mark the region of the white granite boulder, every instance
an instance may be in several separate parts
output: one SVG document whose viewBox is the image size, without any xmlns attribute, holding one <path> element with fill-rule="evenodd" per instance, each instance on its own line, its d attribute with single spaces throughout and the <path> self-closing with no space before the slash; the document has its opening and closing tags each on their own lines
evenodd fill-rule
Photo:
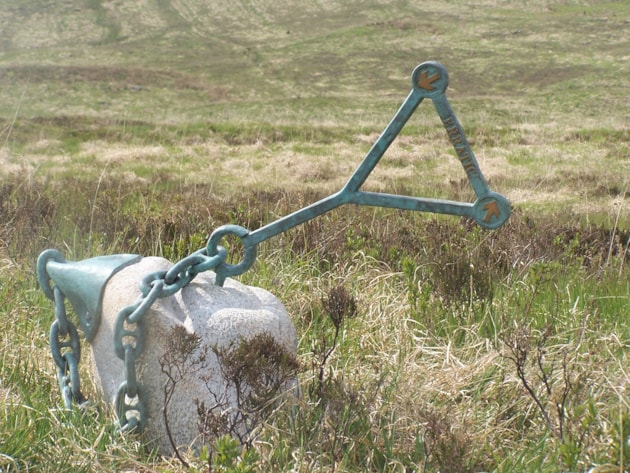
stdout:
<svg viewBox="0 0 630 473">
<path fill-rule="evenodd" d="M 138 381 L 143 389 L 143 401 L 146 407 L 143 436 L 163 453 L 172 453 L 175 447 L 198 446 L 219 429 L 230 429 L 238 435 L 245 435 L 254 426 L 256 415 L 250 404 L 266 402 L 264 388 L 288 390 L 287 377 L 297 350 L 296 331 L 283 305 L 269 291 L 247 286 L 228 278 L 222 288 L 214 284 L 214 272 L 208 271 L 198 275 L 188 286 L 169 297 L 157 299 L 143 318 L 143 328 L 146 335 L 140 357 L 135 362 Z M 140 294 L 139 285 L 142 278 L 151 273 L 168 269 L 172 264 L 163 258 L 148 257 L 119 271 L 108 280 L 103 293 L 101 322 L 95 337 L 91 342 L 94 370 L 106 399 L 113 403 L 120 385 L 125 381 L 125 364 L 115 353 L 113 343 L 116 320 L 120 309 L 135 302 Z M 272 363 L 279 352 L 289 362 L 288 368 Z"/>
</svg>

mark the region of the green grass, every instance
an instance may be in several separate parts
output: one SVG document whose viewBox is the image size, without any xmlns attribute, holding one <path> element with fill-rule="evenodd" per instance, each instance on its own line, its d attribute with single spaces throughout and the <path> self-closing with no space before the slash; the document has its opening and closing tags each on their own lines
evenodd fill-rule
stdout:
<svg viewBox="0 0 630 473">
<path fill-rule="evenodd" d="M 0 343 L 0 471 L 188 471 L 173 458 L 161 458 L 132 436 L 118 434 L 90 376 L 87 358 L 81 364 L 83 388 L 94 403 L 86 413 L 63 411 L 47 337 L 54 310 L 37 286 L 33 265 L 41 250 L 57 247 L 69 259 L 130 252 L 178 260 L 205 245 L 208 232 L 232 222 L 253 230 L 340 189 L 409 92 L 411 70 L 423 60 L 444 62 L 451 78 L 447 94 L 492 188 L 510 198 L 516 210 L 506 226 L 489 233 L 459 218 L 344 206 L 261 244 L 256 264 L 240 280 L 272 291 L 286 306 L 298 330 L 302 398 L 284 404 L 266 420 L 249 456 L 242 456 L 223 438 L 214 447 L 257 471 L 584 472 L 627 471 L 630 464 L 628 386 L 630 271 L 628 194 L 630 169 L 628 33 L 630 6 L 627 2 L 530 1 L 520 5 L 492 0 L 412 3 L 399 0 L 236 2 L 214 5 L 190 0 L 182 2 L 63 2 L 47 5 L 34 1 L 0 2 L 0 108 Z M 467 201 L 475 199 L 429 100 L 421 105 L 365 184 L 371 190 Z M 336 349 L 324 360 L 336 329 L 324 301 L 341 285 L 356 304 L 358 315 L 343 320 Z M 192 472 L 208 470 L 203 452 L 188 452 Z M 230 242 L 230 251 L 238 255 L 238 242 Z"/>
</svg>

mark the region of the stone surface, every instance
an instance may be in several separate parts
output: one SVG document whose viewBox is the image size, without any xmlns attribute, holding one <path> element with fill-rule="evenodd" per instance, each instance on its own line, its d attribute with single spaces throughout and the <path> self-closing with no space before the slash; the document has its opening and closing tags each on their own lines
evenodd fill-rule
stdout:
<svg viewBox="0 0 630 473">
<path fill-rule="evenodd" d="M 199 275 L 186 287 L 172 296 L 157 300 L 144 317 L 146 336 L 141 356 L 136 362 L 137 376 L 145 391 L 147 414 L 144 438 L 165 453 L 174 452 L 167 435 L 164 412 L 165 390 L 170 378 L 162 371 L 170 366 L 172 379 L 177 381 L 167 408 L 168 426 L 177 446 L 192 446 L 199 441 L 199 417 L 197 407 L 199 400 L 209 407 L 217 404 L 217 399 L 229 409 L 235 409 L 236 394 L 223 375 L 212 347 L 225 348 L 236 345 L 257 335 L 268 334 L 289 353 L 295 355 L 297 350 L 297 338 L 295 329 L 283 305 L 269 291 L 247 286 L 228 278 L 222 288 L 214 284 L 214 272 L 208 271 Z M 172 264 L 163 258 L 147 257 L 114 275 L 107 284 L 103 295 L 102 320 L 96 336 L 92 342 L 92 349 L 94 372 L 106 399 L 113 403 L 117 390 L 125 378 L 123 362 L 115 355 L 113 341 L 116 318 L 122 308 L 133 303 L 140 296 L 139 284 L 143 277 L 153 272 L 168 269 Z M 165 363 L 165 355 L 176 331 L 175 327 L 185 328 L 187 334 L 194 334 L 199 337 L 200 345 L 185 362 L 180 361 L 174 364 Z"/>
</svg>

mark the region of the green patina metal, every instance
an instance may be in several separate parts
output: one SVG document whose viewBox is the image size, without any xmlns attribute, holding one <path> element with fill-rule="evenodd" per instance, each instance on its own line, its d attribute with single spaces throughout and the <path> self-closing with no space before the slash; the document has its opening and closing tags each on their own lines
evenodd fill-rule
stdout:
<svg viewBox="0 0 630 473">
<path fill-rule="evenodd" d="M 92 340 L 96 334 L 100 321 L 101 307 L 103 292 L 107 281 L 117 272 L 125 267 L 138 261 L 141 257 L 137 255 L 124 254 L 96 257 L 76 262 L 67 262 L 56 250 L 49 250 L 39 256 L 37 272 L 41 286 L 50 290 L 49 281 L 52 280 L 56 286 L 60 289 L 70 302 L 78 317 L 85 337 L 88 341 Z M 53 293 L 45 291 L 48 295 Z"/>
<path fill-rule="evenodd" d="M 233 225 L 221 227 L 211 235 L 210 242 L 220 240 L 217 236 L 232 233 L 240 238 L 245 248 L 246 256 L 239 265 L 223 265 L 217 268 L 217 284 L 222 284 L 225 277 L 239 275 L 248 269 L 255 260 L 247 255 L 254 253 L 257 244 L 274 236 L 345 204 L 376 206 L 471 217 L 483 228 L 496 229 L 506 222 L 511 212 L 510 204 L 505 197 L 490 190 L 462 128 L 445 95 L 448 84 L 448 75 L 445 67 L 436 62 L 425 62 L 416 67 L 412 74 L 412 90 L 388 125 L 376 141 L 354 173 L 340 191 L 315 203 L 251 232 Z M 360 191 L 361 187 L 424 98 L 431 99 L 477 198 L 474 204 L 445 200 Z"/>
<path fill-rule="evenodd" d="M 57 250 L 49 249 L 40 254 L 37 263 L 37 274 L 39 282 L 45 295 L 54 302 L 56 319 L 51 326 L 50 335 L 51 353 L 58 370 L 58 380 L 65 406 L 69 410 L 73 402 L 82 404 L 87 400 L 81 392 L 78 365 L 81 358 L 80 341 L 76 327 L 66 316 L 65 299 L 69 299 L 78 317 L 86 339 L 90 341 L 95 337 L 100 322 L 102 298 L 107 281 L 117 272 L 125 267 L 138 261 L 141 256 L 128 254 L 97 257 L 77 262 L 67 261 Z"/>
<path fill-rule="evenodd" d="M 447 70 L 438 62 L 425 62 L 416 67 L 411 75 L 413 88 L 395 115 L 341 190 L 323 199 L 251 232 L 237 225 L 223 225 L 211 234 L 206 246 L 175 264 L 170 270 L 147 275 L 139 284 L 140 296 L 132 305 L 122 308 L 117 317 L 114 338 L 115 353 L 125 364 L 126 381 L 120 386 L 115 404 L 122 430 L 141 430 L 145 419 L 142 386 L 136 379 L 135 362 L 142 352 L 144 316 L 156 299 L 170 296 L 187 285 L 200 272 L 214 269 L 216 285 L 223 285 L 227 277 L 240 275 L 249 269 L 255 261 L 259 243 L 345 204 L 365 205 L 470 217 L 485 229 L 496 229 L 506 222 L 511 212 L 510 204 L 505 197 L 490 190 L 459 122 L 450 106 L 445 94 L 448 84 Z M 476 196 L 476 201 L 472 203 L 362 191 L 361 187 L 425 97 L 432 101 Z M 46 296 L 55 302 L 56 321 L 52 325 L 50 338 L 53 357 L 59 369 L 59 382 L 67 408 L 72 401 L 82 403 L 85 399 L 80 391 L 77 366 L 80 360 L 80 347 L 76 330 L 65 314 L 65 298 L 69 299 L 77 314 L 86 339 L 92 341 L 98 329 L 103 291 L 107 282 L 117 271 L 138 261 L 142 257 L 129 254 L 97 257 L 77 262 L 67 262 L 57 250 L 47 250 L 39 256 L 37 268 L 38 277 Z M 239 264 L 227 264 L 227 250 L 218 244 L 227 235 L 238 237 L 244 246 L 244 257 Z"/>
</svg>

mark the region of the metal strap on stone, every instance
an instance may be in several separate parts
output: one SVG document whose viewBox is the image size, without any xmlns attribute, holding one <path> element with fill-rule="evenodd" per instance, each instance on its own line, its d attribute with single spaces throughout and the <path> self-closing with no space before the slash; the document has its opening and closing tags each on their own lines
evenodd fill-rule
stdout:
<svg viewBox="0 0 630 473">
<path fill-rule="evenodd" d="M 412 74 L 412 89 L 398 111 L 341 190 L 321 200 L 251 232 L 237 225 L 223 225 L 212 233 L 205 247 L 178 262 L 168 270 L 149 274 L 140 283 L 140 295 L 134 303 L 120 310 L 117 316 L 114 333 L 114 351 L 124 364 L 125 380 L 119 387 L 116 395 L 115 406 L 121 431 L 141 431 L 146 421 L 146 411 L 144 390 L 136 375 L 136 361 L 142 353 L 145 330 L 145 314 L 157 299 L 171 296 L 186 286 L 201 272 L 212 270 L 216 273 L 215 284 L 222 286 L 228 277 L 241 275 L 255 263 L 259 243 L 345 204 L 366 205 L 471 217 L 483 228 L 494 229 L 506 222 L 511 212 L 510 205 L 506 198 L 490 190 L 463 131 L 445 95 L 448 84 L 448 73 L 440 63 L 426 62 L 416 67 Z M 477 198 L 474 204 L 436 199 L 361 191 L 361 187 L 384 154 L 424 98 L 431 99 Z M 94 337 L 100 320 L 100 299 L 103 287 L 111 275 L 123 267 L 137 261 L 138 255 L 120 255 L 93 258 L 85 262 L 67 262 L 57 250 L 47 250 L 39 256 L 37 267 L 38 278 L 46 297 L 54 301 L 56 319 L 51 328 L 50 340 L 52 355 L 58 369 L 59 382 L 66 408 L 70 408 L 72 402 L 83 403 L 85 399 L 81 392 L 78 368 L 81 354 L 78 333 L 74 324 L 67 319 L 65 308 L 66 296 L 70 299 L 88 341 Z M 227 263 L 227 250 L 219 244 L 225 236 L 237 236 L 244 248 L 243 260 L 237 264 Z M 94 280 L 77 282 L 77 276 L 71 272 L 72 264 L 90 266 Z"/>
</svg>

